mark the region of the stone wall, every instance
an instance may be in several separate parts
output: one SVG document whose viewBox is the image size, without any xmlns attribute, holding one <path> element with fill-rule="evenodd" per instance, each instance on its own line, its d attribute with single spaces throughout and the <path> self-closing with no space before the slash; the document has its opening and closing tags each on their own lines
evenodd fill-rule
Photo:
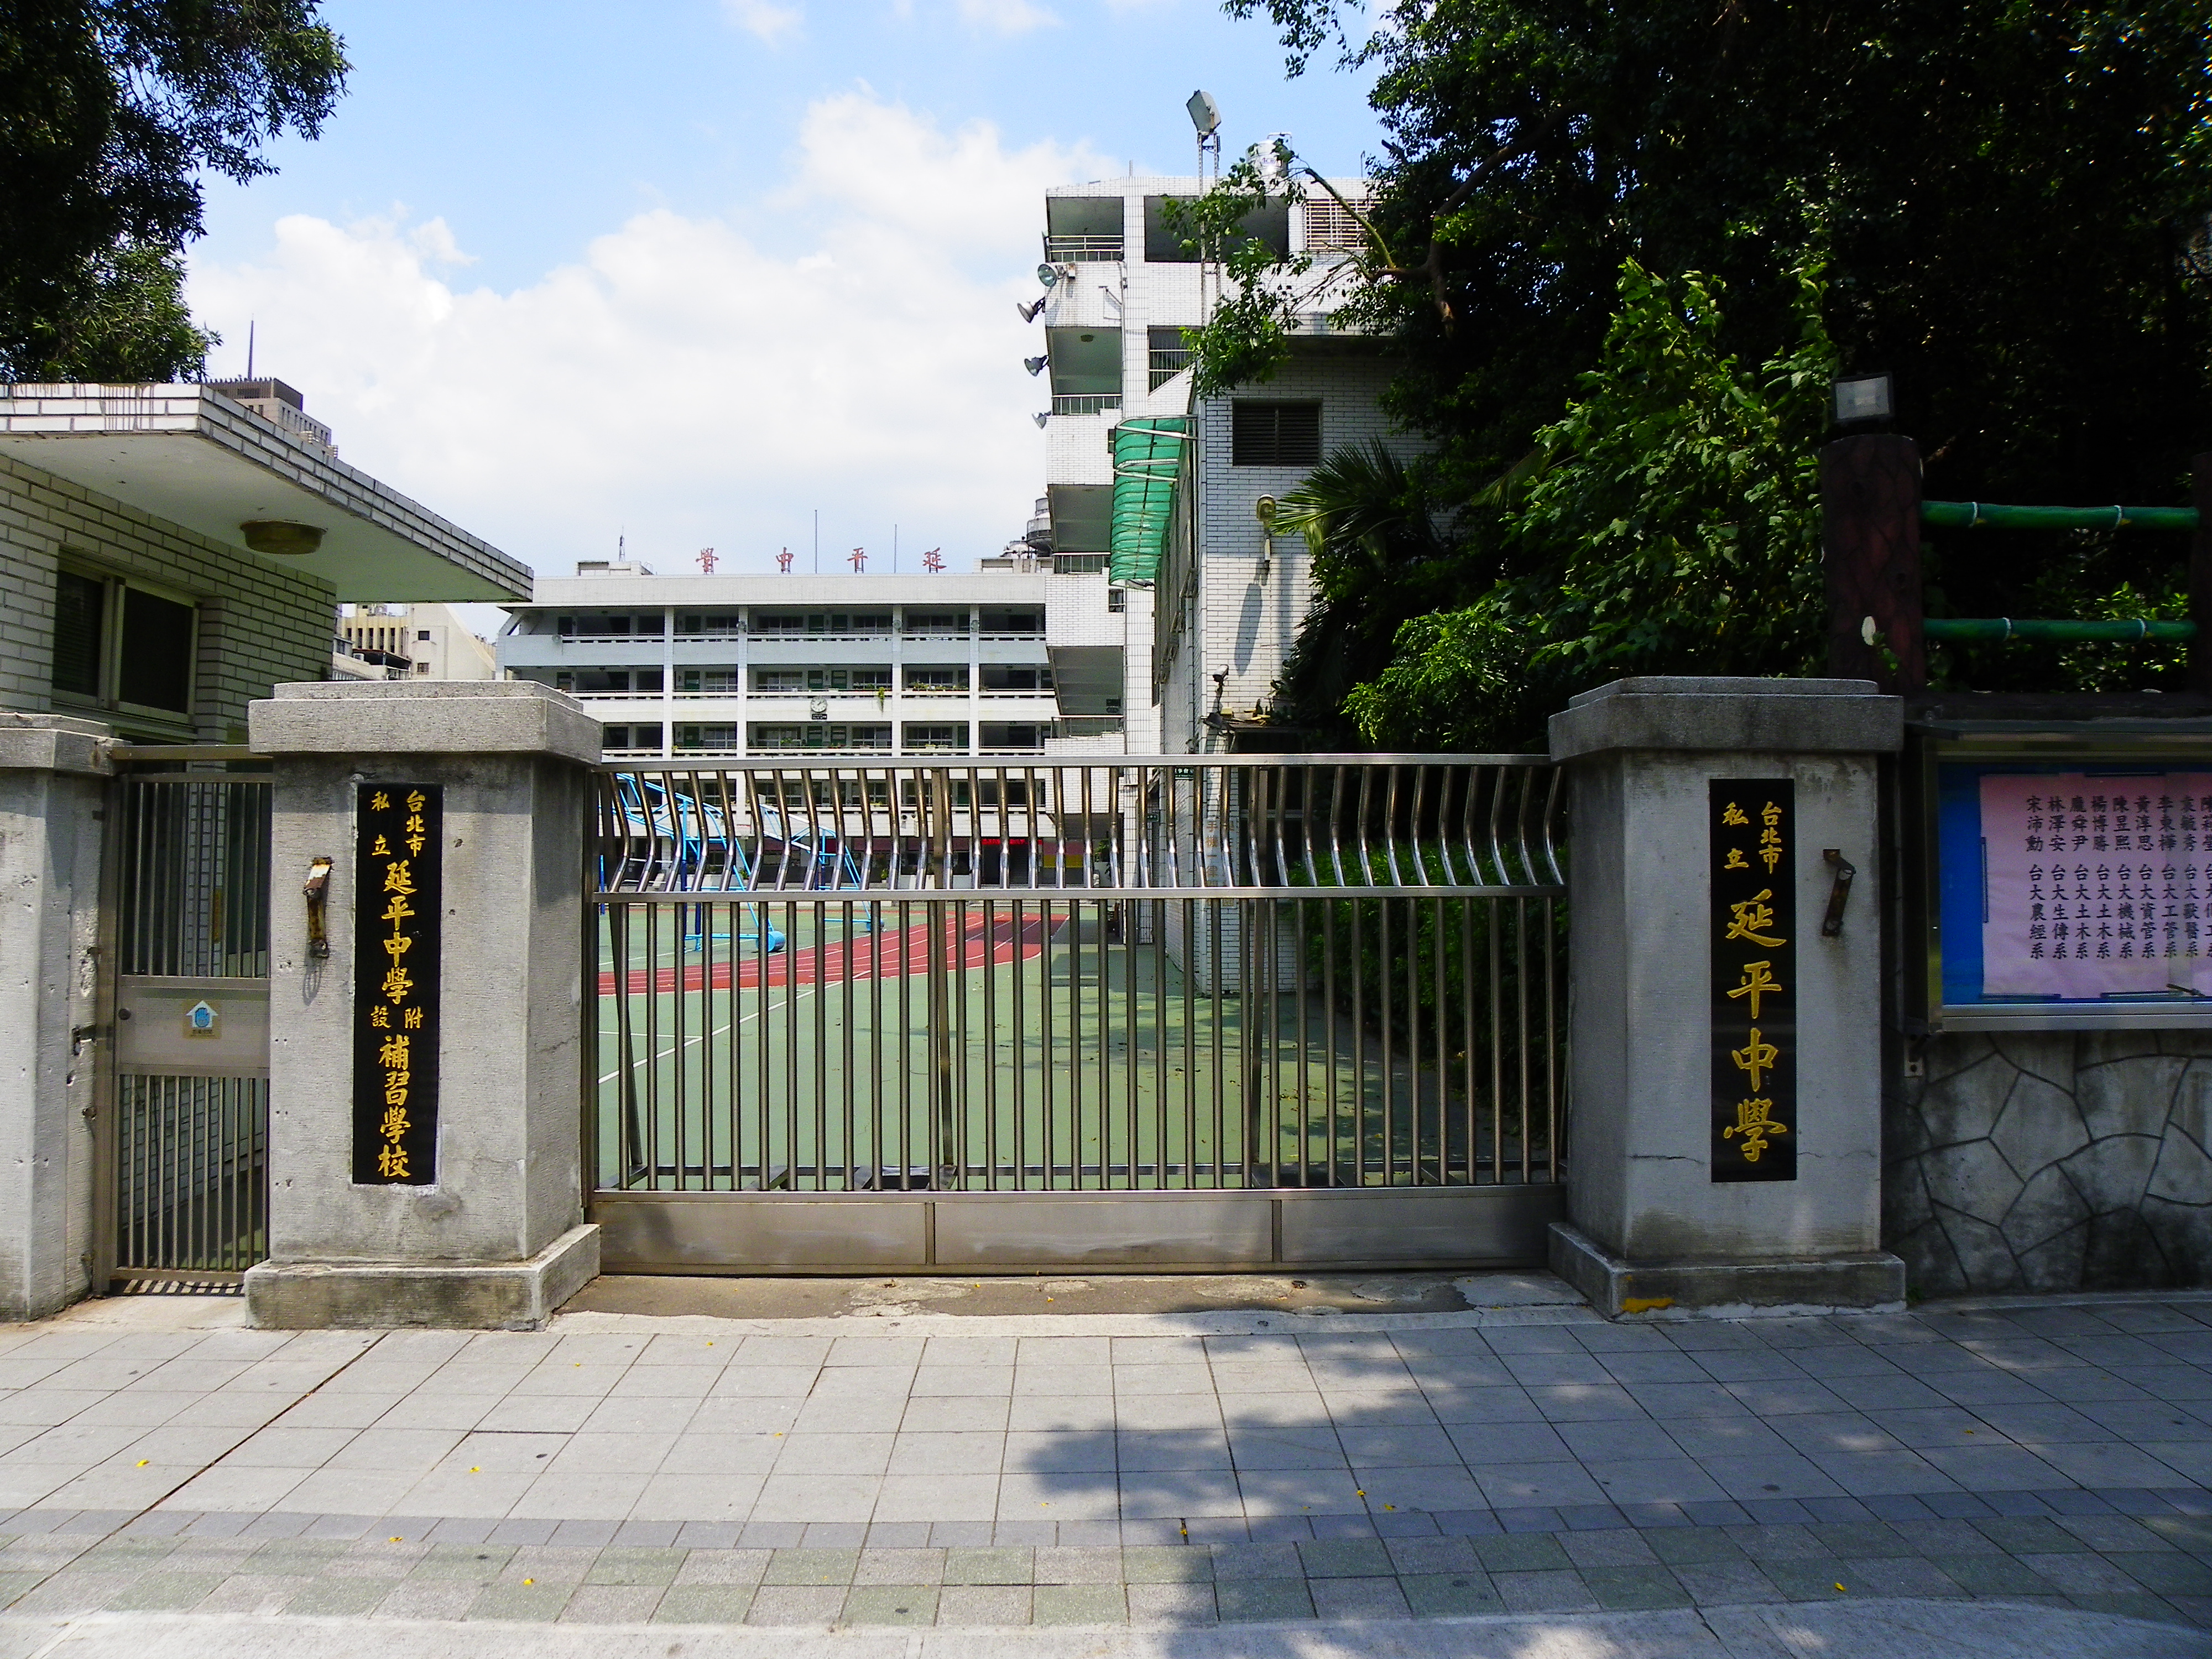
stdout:
<svg viewBox="0 0 2212 1659">
<path fill-rule="evenodd" d="M 2212 1032 L 1953 1034 L 1929 1039 L 1923 1048 L 1925 1077 L 1895 1085 L 1884 1112 L 1884 1245 L 1905 1259 L 1916 1296 L 2157 1287 L 2206 1284 L 2212 1268 Z"/>
</svg>

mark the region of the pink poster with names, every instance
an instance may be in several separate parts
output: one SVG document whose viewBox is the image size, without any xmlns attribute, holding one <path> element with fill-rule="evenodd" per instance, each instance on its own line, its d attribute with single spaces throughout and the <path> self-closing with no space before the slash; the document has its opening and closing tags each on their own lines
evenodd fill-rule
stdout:
<svg viewBox="0 0 2212 1659">
<path fill-rule="evenodd" d="M 2212 993 L 2212 931 L 2208 931 L 2208 907 L 2212 905 L 2212 773 L 2172 773 L 2134 777 L 2081 775 L 1985 775 L 1979 780 L 1984 862 L 1983 995 L 2094 999 L 2114 994 L 2158 994 L 2176 988 Z"/>
</svg>

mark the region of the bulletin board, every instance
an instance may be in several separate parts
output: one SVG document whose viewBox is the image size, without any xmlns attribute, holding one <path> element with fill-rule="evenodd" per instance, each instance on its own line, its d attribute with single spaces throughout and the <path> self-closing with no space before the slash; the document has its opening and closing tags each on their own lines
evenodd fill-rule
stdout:
<svg viewBox="0 0 2212 1659">
<path fill-rule="evenodd" d="M 1924 898 L 1931 951 L 1925 986 L 1930 1028 L 2030 1029 L 2212 1025 L 2212 757 L 2075 753 L 2039 757 L 1938 750 L 1927 757 L 1922 810 L 1929 830 Z"/>
</svg>

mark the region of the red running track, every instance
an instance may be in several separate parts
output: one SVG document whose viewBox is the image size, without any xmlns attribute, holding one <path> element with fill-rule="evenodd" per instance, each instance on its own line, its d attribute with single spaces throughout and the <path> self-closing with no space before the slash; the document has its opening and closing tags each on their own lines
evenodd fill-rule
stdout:
<svg viewBox="0 0 2212 1659">
<path fill-rule="evenodd" d="M 672 965 L 651 970 L 651 992 L 658 994 L 732 988 L 750 989 L 760 987 L 764 964 L 768 985 L 839 983 L 928 972 L 932 930 L 926 923 L 871 934 L 860 932 L 766 956 L 741 943 L 732 963 L 728 940 L 716 941 L 723 954 L 713 963 L 711 982 L 702 963 L 687 963 L 680 970 Z M 1012 916 L 993 918 L 988 927 L 982 916 L 971 916 L 963 927 L 948 917 L 942 929 L 946 957 L 965 969 L 994 967 L 1035 957 L 1066 919 L 1030 915 L 1017 927 Z M 647 991 L 648 969 L 633 966 L 625 975 L 629 994 Z M 602 996 L 617 993 L 618 969 L 601 973 L 598 990 Z"/>
</svg>

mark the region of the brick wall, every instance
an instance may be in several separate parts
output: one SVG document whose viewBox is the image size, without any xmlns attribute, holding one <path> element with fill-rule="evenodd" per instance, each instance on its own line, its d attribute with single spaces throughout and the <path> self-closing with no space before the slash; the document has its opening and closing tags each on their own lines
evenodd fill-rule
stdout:
<svg viewBox="0 0 2212 1659">
<path fill-rule="evenodd" d="M 334 591 L 310 577 L 282 570 L 12 459 L 0 455 L 0 707 L 33 712 L 49 711 L 55 578 L 64 549 L 74 562 L 116 575 L 139 577 L 192 596 L 199 604 L 199 646 L 192 714 L 195 734 L 202 741 L 243 741 L 246 704 L 281 682 L 326 678 L 336 607 Z"/>
</svg>

